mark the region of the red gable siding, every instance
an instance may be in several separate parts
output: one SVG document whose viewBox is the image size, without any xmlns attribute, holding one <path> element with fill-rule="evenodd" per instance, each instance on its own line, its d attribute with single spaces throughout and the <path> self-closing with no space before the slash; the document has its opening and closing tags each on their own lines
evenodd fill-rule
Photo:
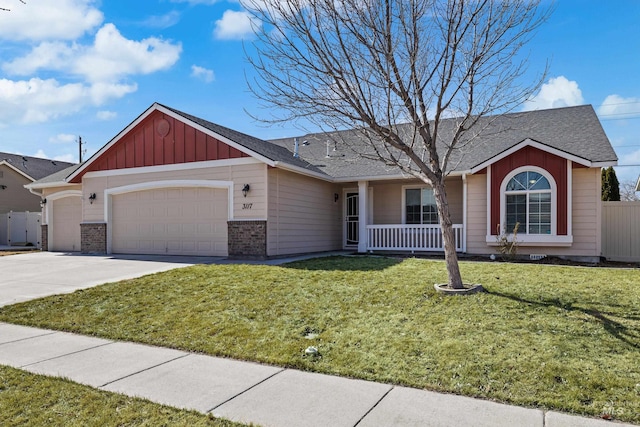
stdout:
<svg viewBox="0 0 640 427">
<path fill-rule="evenodd" d="M 140 123 L 126 134 L 98 158 L 93 161 L 85 171 L 74 178 L 73 183 L 81 183 L 82 176 L 85 172 L 112 170 L 138 167 L 166 165 L 193 162 L 248 157 L 248 155 L 174 118 L 159 111 L 154 111 Z"/>
<path fill-rule="evenodd" d="M 555 155 L 546 152 L 530 146 L 528 146 L 498 161 L 491 166 L 491 234 L 496 235 L 498 225 L 500 222 L 500 187 L 506 175 L 515 169 L 522 166 L 536 166 L 544 169 L 552 175 L 557 185 L 557 198 L 556 202 L 557 210 L 557 235 L 567 235 L 567 184 L 567 160 Z"/>
</svg>

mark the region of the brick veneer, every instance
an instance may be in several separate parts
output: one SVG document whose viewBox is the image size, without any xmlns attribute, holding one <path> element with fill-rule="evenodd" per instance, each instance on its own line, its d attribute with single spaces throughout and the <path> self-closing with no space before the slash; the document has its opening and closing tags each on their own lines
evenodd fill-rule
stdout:
<svg viewBox="0 0 640 427">
<path fill-rule="evenodd" d="M 107 223 L 81 223 L 81 253 L 87 254 L 94 253 L 102 254 L 106 253 L 107 237 Z"/>
<path fill-rule="evenodd" d="M 267 226 L 266 221 L 228 221 L 228 253 L 230 257 L 241 258 L 266 258 L 267 254 L 266 250 L 267 246 Z"/>
<path fill-rule="evenodd" d="M 41 250 L 44 251 L 48 251 L 48 225 L 46 224 L 42 224 L 41 227 Z"/>
</svg>

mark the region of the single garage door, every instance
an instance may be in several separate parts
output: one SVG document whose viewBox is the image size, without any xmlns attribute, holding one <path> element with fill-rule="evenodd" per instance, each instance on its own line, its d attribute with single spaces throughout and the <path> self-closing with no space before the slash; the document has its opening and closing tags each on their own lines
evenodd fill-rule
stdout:
<svg viewBox="0 0 640 427">
<path fill-rule="evenodd" d="M 164 188 L 133 192 L 112 196 L 112 252 L 127 254 L 157 254 L 213 256 L 227 256 L 227 239 L 228 198 L 226 189 L 202 188 Z"/>
<path fill-rule="evenodd" d="M 82 202 L 81 197 L 71 197 L 66 197 L 52 201 L 52 213 L 53 217 L 52 226 L 52 240 L 49 244 L 49 251 L 67 252 L 81 251 L 81 231 L 80 226 L 82 215 Z"/>
</svg>

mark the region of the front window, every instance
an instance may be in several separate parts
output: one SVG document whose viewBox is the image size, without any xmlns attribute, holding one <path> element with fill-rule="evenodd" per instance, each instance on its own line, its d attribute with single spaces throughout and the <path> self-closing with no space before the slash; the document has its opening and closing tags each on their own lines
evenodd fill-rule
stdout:
<svg viewBox="0 0 640 427">
<path fill-rule="evenodd" d="M 527 171 L 516 174 L 508 183 L 505 190 L 506 224 L 505 232 L 511 233 L 519 222 L 519 232 L 530 234 L 551 234 L 552 230 L 551 212 L 552 208 L 552 195 L 551 186 L 548 179 L 540 173 L 532 171 Z"/>
<path fill-rule="evenodd" d="M 439 220 L 435 198 L 431 188 L 417 188 L 413 189 L 405 189 L 405 224 L 438 224 Z"/>
</svg>

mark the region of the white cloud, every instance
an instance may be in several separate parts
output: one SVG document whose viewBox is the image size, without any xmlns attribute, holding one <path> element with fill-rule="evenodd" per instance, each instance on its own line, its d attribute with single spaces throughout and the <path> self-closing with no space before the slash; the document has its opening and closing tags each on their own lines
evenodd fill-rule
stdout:
<svg viewBox="0 0 640 427">
<path fill-rule="evenodd" d="M 76 73 L 82 75 L 90 81 L 107 81 L 121 78 L 126 75 L 139 74 L 148 74 L 169 68 L 178 61 L 182 48 L 180 44 L 173 44 L 154 37 L 147 38 L 138 42 L 124 38 L 113 24 L 105 24 L 96 35 L 94 45 L 76 60 L 72 70 Z"/>
<path fill-rule="evenodd" d="M 181 17 L 180 12 L 176 11 L 171 11 L 163 15 L 155 15 L 151 16 L 144 20 L 141 24 L 147 27 L 154 28 L 159 28 L 163 29 L 171 27 L 175 25 L 179 22 Z"/>
<path fill-rule="evenodd" d="M 201 79 L 207 83 L 214 81 L 215 77 L 214 73 L 212 70 L 201 67 L 196 65 L 192 65 L 191 69 L 192 71 L 191 76 L 197 78 Z"/>
<path fill-rule="evenodd" d="M 46 79 L 33 78 L 29 80 L 15 81 L 0 78 L 0 124 L 17 123 L 33 123 L 44 122 L 55 118 L 74 113 L 89 105 L 99 105 L 111 99 L 119 98 L 136 90 L 137 85 L 101 84 L 95 84 L 90 86 L 80 83 L 60 84 L 56 79 Z"/>
<path fill-rule="evenodd" d="M 568 80 L 565 76 L 560 76 L 556 78 L 550 78 L 548 82 L 543 84 L 538 94 L 531 99 L 525 102 L 523 110 L 527 111 L 540 109 L 555 108 L 579 105 L 585 103 L 582 94 L 577 82 Z"/>
<path fill-rule="evenodd" d="M 47 159 L 48 157 L 41 148 L 36 153 L 31 156 L 34 157 L 39 158 L 43 158 Z"/>
<path fill-rule="evenodd" d="M 106 121 L 114 119 L 118 116 L 117 112 L 110 111 L 104 110 L 105 111 L 101 111 L 97 112 L 96 117 L 100 120 Z"/>
<path fill-rule="evenodd" d="M 49 142 L 54 143 L 63 143 L 61 144 L 75 143 L 77 138 L 77 136 L 72 134 L 59 134 L 54 137 L 49 138 Z"/>
<path fill-rule="evenodd" d="M 2 65 L 5 71 L 18 75 L 30 75 L 40 70 L 61 71 L 79 76 L 93 82 L 116 81 L 129 75 L 148 74 L 169 68 L 178 61 L 182 48 L 180 44 L 175 44 L 153 37 L 137 41 L 125 39 L 114 25 L 109 23 L 105 25 L 97 32 L 93 46 L 82 46 L 75 43 L 69 44 L 61 42 L 44 42 L 37 46 L 28 54 Z"/>
<path fill-rule="evenodd" d="M 11 40 L 73 40 L 92 30 L 101 24 L 103 20 L 103 13 L 94 7 L 95 0 L 29 0 L 25 6 L 16 1 L 15 7 L 11 7 L 11 13 L 0 13 L 0 39 Z"/>
<path fill-rule="evenodd" d="M 73 56 L 78 50 L 78 46 L 74 44 L 72 45 L 62 42 L 44 42 L 33 48 L 31 52 L 24 56 L 3 64 L 2 69 L 10 74 L 19 75 L 30 75 L 41 69 L 56 70 L 61 70 L 73 60 Z"/>
<path fill-rule="evenodd" d="M 61 155 L 53 156 L 53 160 L 61 161 L 71 163 L 77 163 L 78 161 L 76 156 L 72 154 L 65 154 Z"/>
<path fill-rule="evenodd" d="M 60 161 L 72 163 L 76 163 L 77 162 L 77 158 L 72 154 L 67 154 L 59 155 L 55 156 L 52 158 L 47 155 L 43 149 L 39 149 L 32 157 L 47 159 L 55 160 Z"/>
<path fill-rule="evenodd" d="M 249 12 L 245 11 L 241 11 L 225 10 L 221 19 L 215 22 L 214 37 L 217 39 L 242 39 L 247 37 L 253 35 L 253 25 L 259 25 L 258 22 L 252 22 L 252 18 Z"/>
<path fill-rule="evenodd" d="M 615 118 L 631 118 L 640 116 L 640 98 L 631 97 L 627 98 L 622 97 L 616 94 L 614 94 L 606 97 L 605 99 L 598 109 L 598 116 L 605 116 Z"/>
</svg>

